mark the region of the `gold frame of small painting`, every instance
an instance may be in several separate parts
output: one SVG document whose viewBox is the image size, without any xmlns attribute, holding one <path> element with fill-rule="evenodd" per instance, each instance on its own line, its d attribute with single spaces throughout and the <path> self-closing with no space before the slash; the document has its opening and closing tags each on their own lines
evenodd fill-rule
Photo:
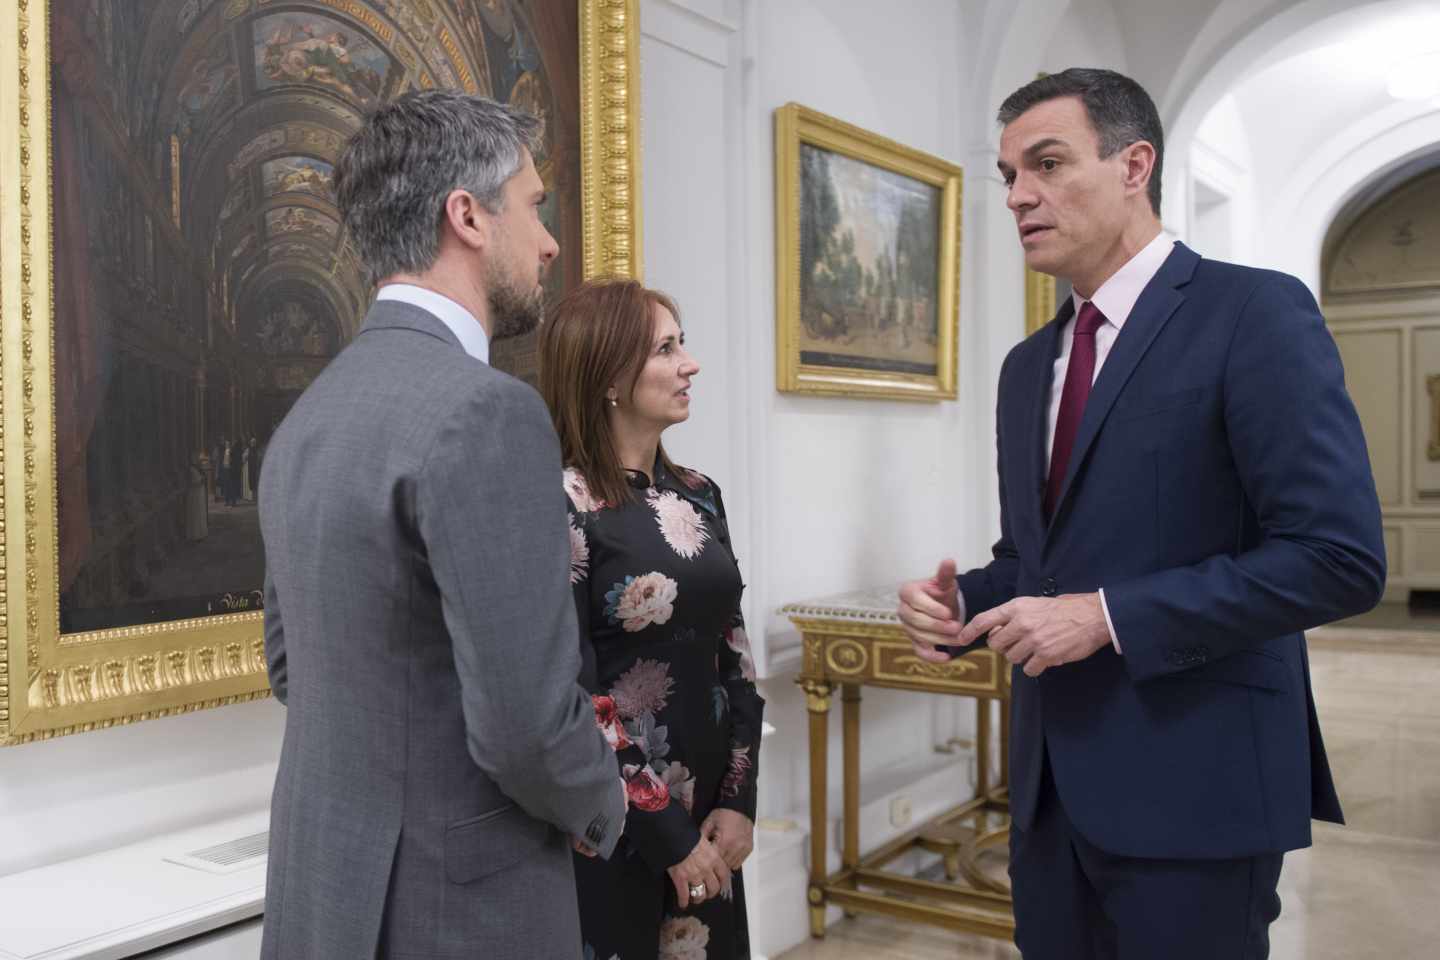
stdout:
<svg viewBox="0 0 1440 960">
<path fill-rule="evenodd" d="M 956 165 L 792 102 L 776 111 L 776 287 L 777 387 L 781 392 L 929 401 L 956 399 L 963 170 Z"/>
</svg>

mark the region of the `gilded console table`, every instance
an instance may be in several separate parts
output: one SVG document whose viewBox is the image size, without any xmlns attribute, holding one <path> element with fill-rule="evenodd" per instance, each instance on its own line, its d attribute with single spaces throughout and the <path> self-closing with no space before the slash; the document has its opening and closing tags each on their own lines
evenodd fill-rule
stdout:
<svg viewBox="0 0 1440 960">
<path fill-rule="evenodd" d="M 826 906 L 833 903 L 848 912 L 871 912 L 1004 939 L 1013 939 L 1014 922 L 1008 881 L 981 868 L 981 855 L 1002 849 L 1008 840 L 1008 723 L 1009 663 L 983 646 L 945 663 L 932 663 L 915 655 L 896 618 L 896 590 L 881 589 L 787 605 L 780 610 L 801 630 L 804 656 L 799 683 L 807 695 L 810 740 L 811 847 L 809 897 L 812 936 L 823 937 Z M 859 790 L 860 688 L 865 685 L 974 697 L 977 702 L 977 795 L 862 857 L 859 848 Z M 828 712 L 837 686 L 841 694 L 843 714 L 843 836 L 840 870 L 826 875 Z M 947 883 L 885 870 L 886 866 L 916 847 L 943 855 Z M 991 703 L 1000 703 L 1000 775 L 997 783 L 990 780 Z"/>
</svg>

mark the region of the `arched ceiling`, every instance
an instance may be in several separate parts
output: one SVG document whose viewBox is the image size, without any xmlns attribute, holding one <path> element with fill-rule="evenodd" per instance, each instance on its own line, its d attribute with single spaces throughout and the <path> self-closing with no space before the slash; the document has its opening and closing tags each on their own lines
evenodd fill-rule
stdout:
<svg viewBox="0 0 1440 960">
<path fill-rule="evenodd" d="M 1424 171 L 1396 185 L 1390 176 L 1381 181 L 1390 184 L 1388 191 L 1368 190 L 1363 195 L 1370 201 L 1352 215 L 1347 226 L 1331 230 L 1325 291 L 1330 294 L 1392 292 L 1440 286 L 1440 238 L 1425 226 L 1440 220 L 1440 169 L 1436 169 L 1436 157 L 1431 155 L 1406 166 Z"/>
<path fill-rule="evenodd" d="M 443 86 L 502 96 L 543 114 L 547 104 L 527 102 L 516 78 L 542 69 L 525 25 L 516 22 L 505 0 L 152 0 L 68 0 L 86 7 L 91 30 L 135 36 L 137 48 L 107 66 L 122 95 L 111 97 L 123 127 L 157 183 L 168 186 L 179 210 L 178 227 L 197 258 L 208 260 L 213 281 L 230 315 L 259 279 L 272 284 L 291 269 L 315 290 L 322 290 L 336 315 L 357 318 L 369 290 L 346 236 L 330 190 L 333 165 L 366 109 L 407 90 Z"/>
<path fill-rule="evenodd" d="M 1410 158 L 1378 173 L 1373 179 L 1363 184 L 1342 206 L 1332 221 L 1326 235 L 1325 247 L 1328 251 L 1344 236 L 1357 221 L 1376 207 L 1382 199 L 1403 185 L 1440 169 L 1440 142 L 1430 150 Z"/>
</svg>

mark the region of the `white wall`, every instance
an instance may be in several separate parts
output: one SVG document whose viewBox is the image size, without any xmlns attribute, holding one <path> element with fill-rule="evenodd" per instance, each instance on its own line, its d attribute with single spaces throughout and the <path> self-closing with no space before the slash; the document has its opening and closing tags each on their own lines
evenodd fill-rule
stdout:
<svg viewBox="0 0 1440 960">
<path fill-rule="evenodd" d="M 861 586 L 894 581 L 929 570 L 941 555 L 966 548 L 964 523 L 984 480 L 956 472 L 955 452 L 981 439 L 967 430 L 975 412 L 965 402 L 915 405 L 895 401 L 847 400 L 780 395 L 767 382 L 749 400 L 764 426 L 767 465 L 762 488 L 766 567 L 761 596 L 767 607 Z M 767 336 L 757 338 L 750 358 L 756 369 L 773 370 L 774 237 L 771 114 L 791 100 L 951 161 L 960 160 L 961 96 L 964 63 L 953 53 L 961 28 L 955 5 L 944 0 L 916 0 L 892 4 L 797 2 L 753 3 L 746 28 L 756 37 L 754 89 L 744 108 L 760 119 L 764 133 L 749 157 L 751 169 L 764 172 L 751 186 L 757 202 L 747 244 L 753 266 L 752 300 Z M 783 652 L 787 625 L 771 616 L 765 632 L 772 657 Z M 962 351 L 959 369 L 962 383 L 977 375 L 976 361 Z M 962 327 L 977 321 L 963 314 Z"/>
<path fill-rule="evenodd" d="M 994 486 L 989 477 L 959 468 L 975 438 L 968 403 L 927 404 L 795 397 L 775 392 L 774 317 L 773 110 L 792 100 L 948 159 L 958 157 L 962 63 L 953 55 L 961 24 L 954 4 L 941 0 L 893 4 L 794 2 L 674 3 L 657 0 L 642 6 L 647 281 L 678 298 L 691 344 L 702 365 L 691 422 L 665 437 L 673 456 L 714 476 L 723 486 L 746 582 L 749 628 L 767 676 L 768 717 L 781 731 L 766 743 L 762 763 L 762 815 L 785 816 L 806 803 L 805 712 L 792 683 L 799 637 L 776 611 L 782 604 L 922 574 L 946 554 L 976 561 L 984 555 L 984 538 L 973 520 L 978 500 Z M 928 700 L 878 692 L 866 699 L 866 737 L 873 766 L 931 755 L 936 721 L 952 736 L 948 705 L 936 720 Z M 977 376 L 975 361 L 961 355 L 961 382 Z"/>
<path fill-rule="evenodd" d="M 760 816 L 803 820 L 808 799 L 807 713 L 794 681 L 799 637 L 775 610 L 789 602 L 922 575 L 944 554 L 972 563 L 984 558 L 989 537 L 985 498 L 993 498 L 993 465 L 967 470 L 977 448 L 993 464 L 989 397 L 978 412 L 970 398 L 990 390 L 989 358 L 974 349 L 972 331 L 985 322 L 962 308 L 959 403 L 924 404 L 783 396 L 775 390 L 773 111 L 791 100 L 949 160 L 960 160 L 967 74 L 960 12 L 950 0 L 915 0 L 887 5 L 790 0 L 651 1 L 642 5 L 646 281 L 677 296 L 689 339 L 702 365 L 691 421 L 665 437 L 673 456 L 714 476 L 723 485 L 746 584 L 746 612 L 764 676 L 767 717 L 779 730 L 762 748 Z M 864 695 L 861 779 L 878 790 L 904 789 L 906 779 L 947 763 L 965 768 L 966 756 L 938 760 L 933 745 L 973 729 L 968 710 L 958 702 L 877 690 Z M 803 845 L 793 844 L 752 876 L 757 950 L 774 953 L 805 935 L 805 899 L 779 884 L 803 870 Z M 964 799 L 957 795 L 915 798 L 916 813 Z M 838 702 L 831 737 L 838 744 Z M 962 267 L 962 297 L 971 280 Z M 838 753 L 831 777 L 838 791 Z"/>
<path fill-rule="evenodd" d="M 647 0 L 641 6 L 646 280 L 678 298 L 691 344 L 701 363 L 691 421 L 665 437 L 671 455 L 712 475 L 723 485 L 746 586 L 745 608 L 761 664 L 768 719 L 779 728 L 762 749 L 760 815 L 808 823 L 807 713 L 794 684 L 799 636 L 777 610 L 786 603 L 927 574 L 939 558 L 952 555 L 963 565 L 983 563 L 998 527 L 994 466 L 993 407 L 999 363 L 1023 332 L 1023 272 L 1018 243 L 997 175 L 992 69 L 1016 74 L 1004 94 L 1042 69 L 1081 63 L 1120 66 L 1121 53 L 1105 0 L 1086 0 L 1064 27 L 1056 27 L 1064 2 L 1029 0 L 1041 40 L 1019 45 L 1029 62 L 997 56 L 989 40 L 1008 35 L 1009 18 L 1020 16 L 1013 4 L 917 0 L 881 4 L 830 0 Z M 958 401 L 938 404 L 800 397 L 775 390 L 773 111 L 792 100 L 965 167 Z M 883 815 L 884 798 L 912 787 L 916 817 L 964 799 L 973 775 L 971 753 L 941 755 L 934 748 L 951 737 L 974 735 L 972 702 L 867 689 L 862 710 L 862 846 L 872 845 L 892 831 Z M 805 935 L 804 892 L 785 885 L 803 868 L 803 845 L 794 845 L 750 875 L 765 909 L 752 934 L 760 951 L 777 952 Z M 831 715 L 831 793 L 838 800 L 838 702 Z"/>
<path fill-rule="evenodd" d="M 1189 173 L 1191 181 L 1188 243 L 1203 256 L 1240 263 L 1254 264 L 1253 244 L 1257 218 L 1250 143 L 1243 117 L 1233 94 L 1227 94 L 1208 114 L 1196 134 L 1189 151 Z"/>
<path fill-rule="evenodd" d="M 283 708 L 271 698 L 260 701 L 14 747 L 0 752 L 0 876 L 76 857 L 267 807 L 283 729 Z"/>
<path fill-rule="evenodd" d="M 1071 67 L 1106 68 L 1124 71 L 1126 62 L 1125 37 L 1109 0 L 1071 0 L 1050 35 L 1042 61 L 1045 72 L 1058 72 Z"/>
</svg>

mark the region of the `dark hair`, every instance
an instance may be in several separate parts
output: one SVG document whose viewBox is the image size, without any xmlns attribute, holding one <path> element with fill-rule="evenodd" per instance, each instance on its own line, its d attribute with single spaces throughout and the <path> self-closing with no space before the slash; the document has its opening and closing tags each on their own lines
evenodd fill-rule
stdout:
<svg viewBox="0 0 1440 960">
<path fill-rule="evenodd" d="M 404 94 L 372 111 L 348 142 L 335 168 L 333 183 L 338 206 L 361 261 L 373 282 L 396 273 L 422 273 L 433 265 L 439 250 L 439 229 L 448 195 L 456 188 L 466 190 L 491 212 L 499 212 L 504 184 L 523 167 L 525 149 L 534 150 L 542 134 L 541 122 L 522 110 L 481 97 L 445 90 L 431 90 Z"/>
<path fill-rule="evenodd" d="M 1163 158 L 1163 131 L 1157 109 L 1152 99 L 1139 83 L 1117 72 L 1096 68 L 1070 68 L 1060 73 L 1045 75 L 1024 85 L 1005 99 L 997 114 L 998 123 L 1007 125 L 1035 106 L 1054 99 L 1073 96 L 1079 98 L 1098 137 L 1100 158 L 1106 158 L 1135 142 L 1146 141 L 1154 147 L 1155 159 L 1148 186 L 1148 194 L 1153 212 L 1159 217 L 1161 205 L 1161 177 Z"/>
<path fill-rule="evenodd" d="M 632 279 L 594 279 L 581 284 L 549 309 L 538 340 L 539 390 L 549 409 L 560 442 L 563 465 L 577 469 L 585 478 L 589 491 L 611 506 L 631 501 L 634 497 L 615 446 L 607 410 L 606 393 L 612 384 L 634 396 L 635 383 L 652 349 L 655 307 L 664 307 L 679 323 L 679 311 L 671 298 Z M 673 475 L 677 470 L 660 446 L 657 453 L 662 467 Z"/>
</svg>

